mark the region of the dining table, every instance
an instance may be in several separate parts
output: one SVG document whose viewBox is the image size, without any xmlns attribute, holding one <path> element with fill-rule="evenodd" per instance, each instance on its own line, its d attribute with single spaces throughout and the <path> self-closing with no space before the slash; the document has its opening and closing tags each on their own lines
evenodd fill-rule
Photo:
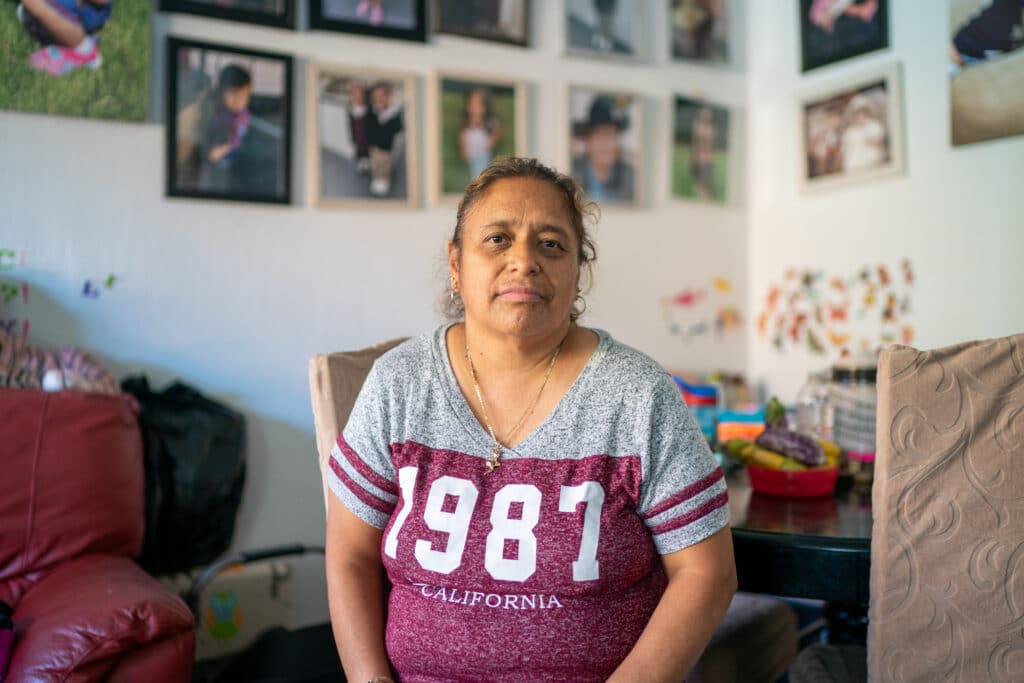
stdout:
<svg viewBox="0 0 1024 683">
<path fill-rule="evenodd" d="M 832 494 L 807 498 L 786 498 L 770 496 L 753 490 L 745 468 L 739 467 L 726 473 L 739 590 L 797 598 L 807 598 L 867 609 L 869 595 L 871 535 L 872 525 L 870 487 L 854 483 L 848 478 L 841 476 Z"/>
</svg>

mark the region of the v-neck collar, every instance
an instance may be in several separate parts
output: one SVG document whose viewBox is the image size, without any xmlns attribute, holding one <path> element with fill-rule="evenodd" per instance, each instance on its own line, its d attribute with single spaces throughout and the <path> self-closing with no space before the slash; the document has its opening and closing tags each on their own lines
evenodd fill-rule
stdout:
<svg viewBox="0 0 1024 683">
<path fill-rule="evenodd" d="M 565 413 L 572 409 L 567 407 L 576 402 L 576 397 L 584 393 L 598 367 L 606 355 L 612 341 L 610 335 L 602 329 L 588 328 L 599 336 L 599 341 L 587 362 L 555 407 L 542 422 L 513 448 L 502 447 L 503 452 L 518 457 L 545 457 L 554 445 L 546 436 L 553 431 L 557 433 L 559 424 L 565 419 Z M 447 349 L 447 331 L 459 322 L 453 322 L 441 326 L 435 331 L 432 346 L 434 371 L 440 374 L 438 378 L 450 408 L 474 443 L 479 443 L 479 455 L 488 457 L 493 448 L 494 443 L 488 430 L 476 417 L 458 385 Z"/>
</svg>

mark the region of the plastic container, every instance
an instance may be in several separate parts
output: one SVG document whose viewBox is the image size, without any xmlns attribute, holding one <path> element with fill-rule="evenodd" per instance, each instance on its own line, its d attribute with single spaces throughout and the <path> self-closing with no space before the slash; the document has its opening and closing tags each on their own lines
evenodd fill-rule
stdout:
<svg viewBox="0 0 1024 683">
<path fill-rule="evenodd" d="M 826 439 L 831 439 L 833 419 L 832 401 L 830 394 L 830 371 L 810 373 L 808 378 L 797 394 L 796 405 L 795 425 L 796 429 Z"/>
<path fill-rule="evenodd" d="M 718 443 L 722 444 L 732 439 L 737 438 L 753 441 L 765 430 L 764 419 L 764 408 L 761 407 L 749 412 L 733 410 L 719 410 L 716 434 Z"/>
<path fill-rule="evenodd" d="M 709 384 L 705 385 L 689 384 L 676 375 L 672 376 L 680 391 L 686 404 L 695 418 L 708 443 L 714 445 L 716 436 L 716 432 L 719 409 L 720 392 L 718 386 Z"/>
<path fill-rule="evenodd" d="M 756 492 L 771 496 L 791 498 L 806 498 L 829 495 L 834 492 L 839 473 L 839 466 L 822 467 L 799 471 L 767 468 L 748 464 L 746 468 L 752 489 Z"/>
<path fill-rule="evenodd" d="M 855 483 L 870 484 L 873 478 L 876 436 L 877 402 L 876 380 L 877 374 L 874 357 L 863 358 L 846 365 L 832 366 L 830 393 L 833 409 L 833 422 L 832 435 L 835 442 L 846 455 L 845 464 L 846 472 L 853 477 Z"/>
</svg>

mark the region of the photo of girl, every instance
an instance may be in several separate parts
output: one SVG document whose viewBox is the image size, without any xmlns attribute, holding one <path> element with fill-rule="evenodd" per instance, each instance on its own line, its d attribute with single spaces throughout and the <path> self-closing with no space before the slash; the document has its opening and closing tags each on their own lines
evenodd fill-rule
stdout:
<svg viewBox="0 0 1024 683">
<path fill-rule="evenodd" d="M 341 206 L 355 202 L 390 203 L 413 206 L 419 202 L 415 178 L 415 109 L 414 76 L 410 74 L 347 69 L 333 66 L 312 64 L 307 68 L 309 129 L 315 132 L 309 139 L 309 158 L 315 182 L 311 184 L 312 201 L 322 206 Z"/>
<path fill-rule="evenodd" d="M 729 133 L 729 113 L 726 108 L 705 102 L 681 97 L 675 97 L 675 112 L 672 178 L 672 197 L 686 198 L 725 203 L 727 194 Z"/>
<path fill-rule="evenodd" d="M 169 45 L 170 110 L 175 113 L 168 120 L 168 195 L 189 196 L 288 203 L 290 195 L 290 58 L 270 54 L 171 39 Z"/>
<path fill-rule="evenodd" d="M 149 104 L 150 28 L 149 3 L 137 0 L 20 0 L 0 4 L 0 108 L 72 116 L 141 121 L 147 117 Z"/>
<path fill-rule="evenodd" d="M 441 121 L 440 150 L 440 187 L 436 190 L 441 194 L 458 194 L 494 159 L 500 156 L 518 155 L 524 153 L 525 94 L 522 84 L 491 79 L 483 80 L 457 78 L 442 76 L 439 80 L 439 93 Z"/>
</svg>

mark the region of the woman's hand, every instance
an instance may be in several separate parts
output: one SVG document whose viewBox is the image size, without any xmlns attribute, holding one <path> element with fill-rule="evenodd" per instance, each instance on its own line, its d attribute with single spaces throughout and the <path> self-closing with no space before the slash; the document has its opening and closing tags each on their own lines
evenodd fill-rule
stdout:
<svg viewBox="0 0 1024 683">
<path fill-rule="evenodd" d="M 382 532 L 354 515 L 332 493 L 328 497 L 328 514 L 325 553 L 328 593 L 331 621 L 336 644 L 346 676 L 350 681 L 368 681 L 376 677 L 392 677 L 384 642 L 384 611 L 383 568 L 380 556 Z"/>
<path fill-rule="evenodd" d="M 692 670 L 726 611 L 736 590 L 737 583 L 730 527 L 725 527 L 700 543 L 662 557 L 668 580 L 668 585 L 648 624 L 634 648 L 610 678 L 609 682 L 643 681 L 647 683 L 654 681 L 678 683 Z"/>
</svg>

